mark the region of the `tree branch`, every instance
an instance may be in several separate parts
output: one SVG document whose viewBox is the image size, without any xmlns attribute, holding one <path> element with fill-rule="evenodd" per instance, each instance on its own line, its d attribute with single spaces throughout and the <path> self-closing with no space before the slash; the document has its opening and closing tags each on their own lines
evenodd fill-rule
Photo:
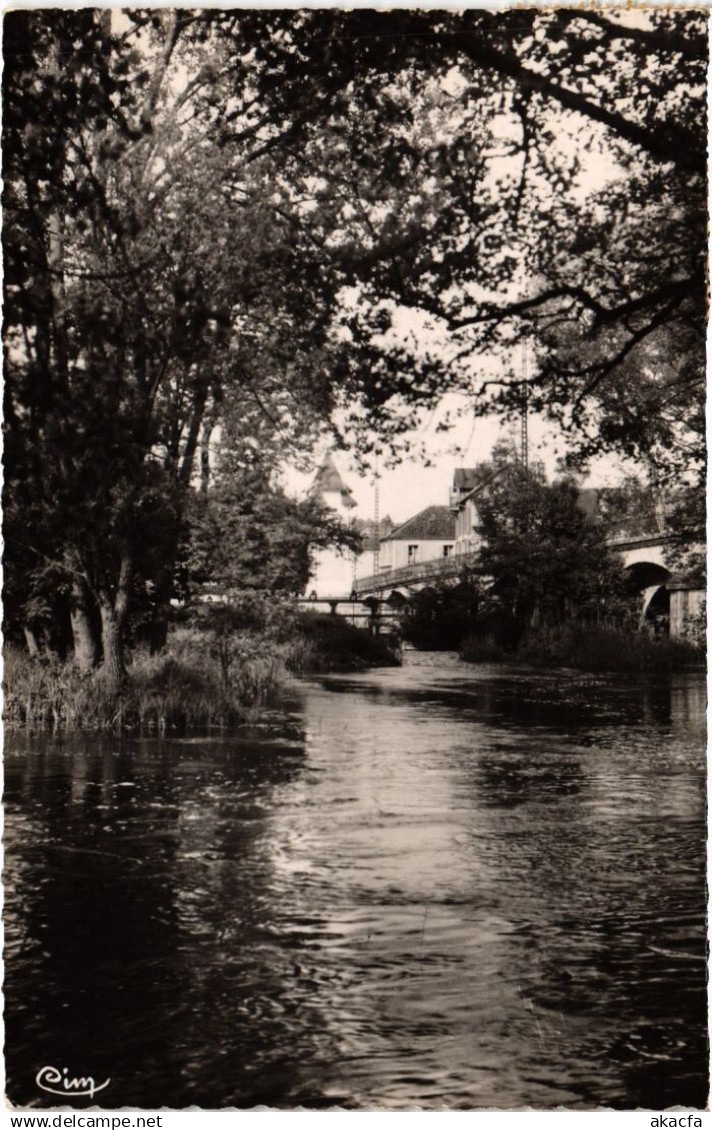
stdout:
<svg viewBox="0 0 712 1130">
<path fill-rule="evenodd" d="M 525 90 L 538 93 L 609 128 L 620 137 L 642 149 L 658 160 L 674 164 L 688 172 L 698 173 L 703 169 L 706 156 L 703 145 L 680 126 L 674 129 L 653 129 L 642 126 L 628 119 L 622 114 L 598 104 L 578 92 L 562 86 L 524 66 L 516 55 L 494 49 L 473 31 L 471 42 L 463 46 L 463 52 L 481 69 L 494 70 L 514 80 Z"/>
<path fill-rule="evenodd" d="M 643 44 L 653 51 L 673 52 L 690 61 L 701 61 L 702 51 L 694 42 L 670 32 L 661 33 L 656 30 L 647 30 L 610 22 L 597 12 L 588 9 L 574 12 L 574 18 L 591 23 L 604 32 L 609 39 L 626 39 Z"/>
</svg>

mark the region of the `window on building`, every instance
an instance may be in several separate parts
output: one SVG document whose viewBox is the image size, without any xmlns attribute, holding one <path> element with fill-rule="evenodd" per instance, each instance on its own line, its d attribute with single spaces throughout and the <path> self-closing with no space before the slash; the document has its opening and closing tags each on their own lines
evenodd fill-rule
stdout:
<svg viewBox="0 0 712 1130">
<path fill-rule="evenodd" d="M 415 564 L 418 559 L 418 545 L 417 544 L 413 545 L 408 545 L 408 564 Z"/>
<path fill-rule="evenodd" d="M 453 550 L 453 545 L 444 545 L 443 548 L 443 557 L 447 558 L 452 554 Z"/>
</svg>

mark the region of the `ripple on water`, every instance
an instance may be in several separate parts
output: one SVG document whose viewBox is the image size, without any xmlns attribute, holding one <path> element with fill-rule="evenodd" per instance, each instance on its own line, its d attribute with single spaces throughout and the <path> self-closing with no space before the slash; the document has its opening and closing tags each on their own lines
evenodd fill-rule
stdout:
<svg viewBox="0 0 712 1130">
<path fill-rule="evenodd" d="M 403 668 L 293 684 L 282 703 L 236 735 L 175 740 L 16 741 L 6 750 L 6 1046 L 9 1096 L 19 1105 L 40 1102 L 33 1083 L 37 1062 L 64 1061 L 114 1080 L 106 1105 L 293 1105 L 432 1109 L 702 1106 L 706 1100 L 703 682 L 692 677 L 654 684 L 460 665 L 453 657 L 416 656 Z"/>
</svg>

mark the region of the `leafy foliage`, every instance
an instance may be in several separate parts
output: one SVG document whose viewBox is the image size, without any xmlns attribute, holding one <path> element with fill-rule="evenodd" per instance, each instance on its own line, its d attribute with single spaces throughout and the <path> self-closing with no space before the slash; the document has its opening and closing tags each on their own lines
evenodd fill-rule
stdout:
<svg viewBox="0 0 712 1130">
<path fill-rule="evenodd" d="M 227 417 L 232 437 L 249 436 L 278 460 L 308 444 L 340 414 L 340 431 L 367 455 L 374 446 L 400 443 L 419 412 L 450 388 L 468 393 L 478 412 L 518 413 L 523 401 L 520 347 L 527 340 L 537 361 L 528 389 L 530 408 L 555 418 L 577 438 L 579 462 L 609 449 L 646 458 L 660 483 L 701 474 L 705 458 L 703 425 L 706 207 L 704 98 L 707 34 L 704 13 L 690 10 L 582 11 L 157 10 L 52 9 L 10 12 L 5 20 L 5 167 L 6 544 L 9 628 L 17 634 L 39 615 L 48 639 L 66 637 L 69 610 L 77 654 L 102 656 L 108 678 L 120 681 L 132 599 L 149 620 L 166 614 L 199 458 L 209 481 L 211 438 Z M 245 483 L 246 497 L 238 505 L 242 577 L 259 576 L 268 590 L 289 590 L 306 568 L 302 526 L 321 520 Z M 562 493 L 549 506 L 548 523 L 567 510 Z M 251 531 L 244 518 L 253 503 L 261 513 Z M 78 639 L 101 633 L 82 653 Z"/>
<path fill-rule="evenodd" d="M 313 556 L 316 549 L 334 546 L 355 550 L 359 544 L 359 537 L 331 511 L 310 498 L 300 501 L 290 498 L 280 488 L 271 486 L 263 468 L 246 469 L 236 476 L 221 474 L 216 485 L 206 496 L 194 495 L 190 510 L 190 544 L 186 557 L 189 589 L 197 593 L 206 585 L 224 598 L 234 600 L 242 593 L 250 602 L 260 593 L 270 596 L 296 596 L 304 591 L 313 566 Z"/>
<path fill-rule="evenodd" d="M 459 650 L 463 639 L 470 633 L 486 633 L 488 613 L 492 608 L 486 594 L 486 587 L 481 577 L 471 571 L 464 571 L 456 583 L 429 586 L 413 594 L 405 607 L 402 622 L 403 637 L 415 646 L 425 650 Z"/>
<path fill-rule="evenodd" d="M 423 403 L 447 382 L 474 392 L 479 409 L 518 413 L 523 395 L 516 342 L 531 338 L 538 359 L 529 394 L 532 408 L 550 414 L 577 437 L 581 460 L 606 449 L 646 456 L 670 476 L 704 464 L 705 152 L 704 96 L 708 32 L 703 14 L 689 11 L 599 12 L 577 10 L 488 12 L 469 9 L 463 12 L 401 11 L 222 12 L 211 20 L 219 36 L 232 46 L 239 35 L 257 64 L 227 66 L 225 80 L 243 101 L 248 91 L 256 95 L 248 132 L 233 114 L 214 108 L 215 137 L 224 145 L 240 144 L 249 131 L 253 144 L 285 153 L 291 178 L 310 171 L 322 205 L 338 212 L 345 237 L 339 252 L 345 281 L 357 287 L 359 301 L 343 321 L 370 366 L 366 402 L 381 426 L 394 428 L 393 409 Z M 402 306 L 429 316 L 434 335 L 451 346 L 446 364 L 423 358 L 422 341 L 405 342 L 385 353 L 376 343 Z M 486 361 L 494 352 L 500 359 L 499 374 Z"/>
<path fill-rule="evenodd" d="M 366 630 L 353 626 L 340 616 L 320 613 L 308 612 L 299 615 L 295 622 L 295 634 L 287 664 L 289 669 L 298 673 L 359 670 L 375 666 L 397 666 L 400 661 L 392 640 L 369 634 Z"/>
<path fill-rule="evenodd" d="M 495 580 L 495 592 L 521 634 L 534 620 L 549 625 L 561 623 L 573 615 L 582 620 L 615 622 L 631 612 L 633 591 L 628 588 L 619 559 L 605 546 L 606 528 L 601 522 L 584 513 L 578 503 L 578 489 L 573 483 L 564 480 L 549 485 L 529 473 L 521 465 L 511 464 L 502 469 L 477 499 L 479 519 L 478 533 L 482 539 L 481 568 Z"/>
<path fill-rule="evenodd" d="M 225 401 L 241 405 L 244 420 L 262 417 L 286 454 L 333 406 L 323 357 L 328 290 L 310 249 L 282 219 L 270 191 L 271 165 L 241 171 L 183 127 L 184 99 L 162 96 L 165 67 L 181 31 L 179 18 L 164 13 L 151 23 L 148 81 L 130 82 L 138 58 L 110 28 L 106 13 L 86 11 L 75 20 L 73 13 L 14 13 L 10 18 L 5 86 L 8 103 L 6 185 L 6 411 L 11 437 L 7 450 L 6 525 L 11 575 L 20 543 L 38 562 L 50 561 L 83 588 L 87 602 L 101 612 L 105 666 L 112 659 L 112 678 L 121 675 L 120 644 L 136 576 L 166 604 L 199 442 L 208 443 Z M 21 623 L 40 590 L 17 579 L 15 615 Z"/>
<path fill-rule="evenodd" d="M 444 584 L 423 590 L 411 598 L 404 619 L 404 635 L 418 646 L 459 648 L 464 638 L 471 637 L 470 652 L 489 646 L 513 650 L 532 627 L 554 628 L 570 620 L 619 626 L 631 623 L 635 614 L 635 592 L 622 570 L 620 560 L 606 547 L 607 524 L 583 512 L 575 484 L 565 479 L 548 485 L 538 470 L 531 471 L 512 459 L 505 444 L 498 449 L 488 474 L 483 474 L 477 497 L 477 535 L 480 540 L 478 568 L 465 571 L 455 586 Z"/>
<path fill-rule="evenodd" d="M 572 621 L 567 624 L 538 630 L 530 635 L 518 652 L 518 657 L 527 663 L 551 666 L 571 667 L 591 671 L 617 671 L 643 674 L 678 671 L 686 667 L 700 667 L 704 665 L 704 641 L 692 638 L 680 639 L 653 636 L 645 632 L 633 632 L 621 627 Z M 470 659 L 467 645 L 462 656 Z"/>
</svg>

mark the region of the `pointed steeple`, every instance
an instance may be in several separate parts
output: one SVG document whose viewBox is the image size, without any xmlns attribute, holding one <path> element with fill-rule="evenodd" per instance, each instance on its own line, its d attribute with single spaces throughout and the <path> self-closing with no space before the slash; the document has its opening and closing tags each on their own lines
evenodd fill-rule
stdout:
<svg viewBox="0 0 712 1130">
<path fill-rule="evenodd" d="M 347 509 L 352 509 L 357 505 L 350 490 L 344 481 L 336 466 L 331 452 L 327 452 L 317 472 L 313 483 L 309 491 L 310 496 L 327 506 L 333 505 L 336 499 L 330 499 L 326 496 L 338 496 L 338 504 Z"/>
</svg>

